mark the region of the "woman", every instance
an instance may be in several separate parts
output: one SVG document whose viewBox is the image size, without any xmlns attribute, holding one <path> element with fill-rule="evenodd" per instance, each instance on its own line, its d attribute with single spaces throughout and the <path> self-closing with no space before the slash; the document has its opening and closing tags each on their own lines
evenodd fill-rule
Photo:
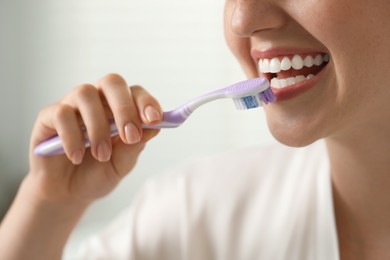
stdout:
<svg viewBox="0 0 390 260">
<path fill-rule="evenodd" d="M 265 107 L 269 127 L 273 135 L 284 145 L 304 148 L 289 148 L 285 146 L 246 149 L 237 153 L 223 155 L 197 162 L 149 183 L 141 193 L 130 211 L 117 220 L 105 233 L 91 239 L 83 248 L 84 258 L 133 259 L 382 259 L 390 258 L 390 190 L 390 163 L 389 115 L 390 107 L 390 78 L 387 67 L 390 56 L 390 1 L 332 0 L 323 1 L 301 0 L 226 0 L 225 31 L 227 43 L 249 77 L 263 76 L 269 79 L 278 101 Z M 128 87 L 122 76 L 111 74 L 104 77 L 95 85 L 81 85 L 57 103 L 43 110 L 38 117 L 31 138 L 30 171 L 21 186 L 18 194 L 0 229 L 1 259 L 59 259 L 68 236 L 87 207 L 95 200 L 111 191 L 132 168 L 145 143 L 157 134 L 158 130 L 141 130 L 140 123 L 155 124 L 161 120 L 162 111 L 156 100 L 140 87 Z M 56 133 L 62 136 L 67 156 L 53 157 L 37 157 L 31 152 L 34 146 Z M 110 141 L 106 116 L 114 116 L 121 136 Z M 85 122 L 92 145 L 90 150 L 84 150 L 79 122 L 80 118 Z"/>
</svg>

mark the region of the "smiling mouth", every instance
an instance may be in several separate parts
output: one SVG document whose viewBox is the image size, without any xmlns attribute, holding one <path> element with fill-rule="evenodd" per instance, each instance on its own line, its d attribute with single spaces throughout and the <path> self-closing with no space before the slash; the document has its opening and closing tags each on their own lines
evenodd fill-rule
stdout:
<svg viewBox="0 0 390 260">
<path fill-rule="evenodd" d="M 258 64 L 259 72 L 269 80 L 272 88 L 277 89 L 282 89 L 313 78 L 316 75 L 323 69 L 330 60 L 330 56 L 325 53 L 316 53 L 314 54 L 299 54 L 275 57 L 270 59 L 259 59 Z"/>
</svg>

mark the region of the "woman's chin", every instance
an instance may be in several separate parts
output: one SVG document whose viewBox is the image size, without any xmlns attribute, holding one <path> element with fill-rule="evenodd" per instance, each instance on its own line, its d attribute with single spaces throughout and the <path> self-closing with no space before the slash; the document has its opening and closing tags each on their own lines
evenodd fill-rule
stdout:
<svg viewBox="0 0 390 260">
<path fill-rule="evenodd" d="M 298 123 L 288 122 L 280 123 L 268 120 L 268 126 L 271 133 L 276 140 L 281 143 L 288 146 L 295 147 L 302 147 L 307 146 L 322 138 L 319 135 L 319 131 L 314 129 L 310 129 L 310 127 L 303 123 L 297 124 Z"/>
</svg>

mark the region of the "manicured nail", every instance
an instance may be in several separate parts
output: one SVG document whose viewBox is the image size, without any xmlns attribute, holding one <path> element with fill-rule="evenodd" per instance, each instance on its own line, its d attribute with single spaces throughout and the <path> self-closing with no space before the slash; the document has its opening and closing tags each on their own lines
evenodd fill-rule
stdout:
<svg viewBox="0 0 390 260">
<path fill-rule="evenodd" d="M 97 157 L 100 162 L 106 162 L 110 160 L 111 154 L 111 148 L 108 142 L 103 142 L 98 145 L 97 153 Z"/>
<path fill-rule="evenodd" d="M 151 106 L 147 106 L 144 111 L 146 118 L 148 121 L 149 122 L 159 121 L 161 117 L 160 113 L 153 107 Z"/>
<path fill-rule="evenodd" d="M 71 157 L 72 162 L 74 165 L 78 165 L 81 164 L 81 163 L 83 159 L 84 153 L 82 149 L 80 149 L 72 153 L 72 159 Z"/>
<path fill-rule="evenodd" d="M 125 132 L 126 140 L 128 144 L 133 144 L 138 143 L 141 139 L 140 133 L 139 132 L 136 126 L 132 123 L 128 123 L 125 127 Z"/>
</svg>

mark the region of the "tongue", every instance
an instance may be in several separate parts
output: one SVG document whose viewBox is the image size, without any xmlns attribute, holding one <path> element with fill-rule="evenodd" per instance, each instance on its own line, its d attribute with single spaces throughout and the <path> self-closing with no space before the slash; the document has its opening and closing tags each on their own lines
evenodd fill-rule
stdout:
<svg viewBox="0 0 390 260">
<path fill-rule="evenodd" d="M 317 74 L 321 71 L 326 64 L 324 64 L 320 66 L 313 66 L 309 68 L 307 67 L 303 67 L 302 69 L 298 70 L 296 70 L 292 68 L 290 70 L 284 71 L 277 73 L 277 78 L 279 79 L 283 79 L 293 77 L 300 75 L 307 76 L 310 74 L 316 75 Z"/>
</svg>

